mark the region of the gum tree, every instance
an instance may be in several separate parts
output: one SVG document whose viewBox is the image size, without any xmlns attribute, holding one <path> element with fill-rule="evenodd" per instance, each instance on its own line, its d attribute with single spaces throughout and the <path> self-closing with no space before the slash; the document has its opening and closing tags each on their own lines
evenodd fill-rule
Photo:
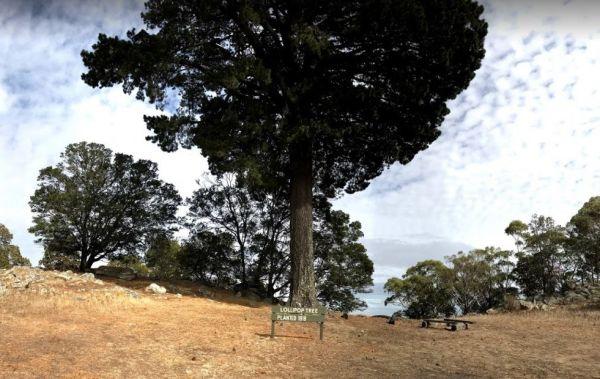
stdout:
<svg viewBox="0 0 600 379">
<path fill-rule="evenodd" d="M 362 190 L 388 166 L 396 162 L 406 164 L 440 135 L 439 127 L 448 111 L 446 103 L 467 87 L 483 57 L 487 24 L 481 18 L 483 8 L 473 0 L 337 0 L 331 1 L 199 0 L 149 0 L 142 15 L 146 29 L 129 31 L 125 38 L 100 35 L 90 51 L 81 52 L 87 70 L 82 79 L 92 87 L 105 87 L 121 83 L 126 93 L 135 92 L 138 98 L 172 110 L 169 114 L 144 117 L 148 127 L 153 133 L 148 138 L 169 152 L 180 147 L 200 147 L 214 174 L 240 170 L 262 185 L 288 188 L 290 193 L 292 278 L 290 304 L 312 305 L 316 303 L 313 262 L 312 203 L 315 192 L 332 198 L 342 191 L 350 193 Z"/>
<path fill-rule="evenodd" d="M 12 243 L 13 235 L 6 226 L 0 223 L 0 269 L 7 269 L 16 266 L 29 266 L 31 265 L 29 260 L 21 255 L 19 247 L 13 244 Z"/>
</svg>

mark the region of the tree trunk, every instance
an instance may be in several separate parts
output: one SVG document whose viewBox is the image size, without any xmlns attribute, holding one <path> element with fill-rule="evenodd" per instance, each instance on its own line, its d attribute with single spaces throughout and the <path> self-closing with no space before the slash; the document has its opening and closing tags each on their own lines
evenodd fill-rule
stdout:
<svg viewBox="0 0 600 379">
<path fill-rule="evenodd" d="M 291 181 L 290 206 L 290 235 L 291 275 L 290 306 L 317 306 L 315 283 L 314 266 L 313 237 L 312 170 L 312 148 L 309 142 L 295 145 L 290 150 Z"/>
<path fill-rule="evenodd" d="M 86 271 L 87 261 L 87 253 L 83 252 L 81 254 L 79 266 L 79 270 L 80 272 L 84 272 Z"/>
<path fill-rule="evenodd" d="M 245 254 L 245 249 L 244 245 L 240 243 L 240 247 L 239 251 L 241 263 L 241 283 L 244 289 L 245 288 L 246 288 L 248 283 L 247 282 L 246 275 Z"/>
<path fill-rule="evenodd" d="M 95 260 L 90 256 L 87 261 L 85 271 L 87 272 L 91 270 L 92 266 L 95 262 Z"/>
</svg>

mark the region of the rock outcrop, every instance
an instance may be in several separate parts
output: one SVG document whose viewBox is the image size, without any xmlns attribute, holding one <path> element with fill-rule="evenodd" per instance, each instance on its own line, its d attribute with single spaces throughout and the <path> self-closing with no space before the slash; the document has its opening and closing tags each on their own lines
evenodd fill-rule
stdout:
<svg viewBox="0 0 600 379">
<path fill-rule="evenodd" d="M 95 269 L 96 275 L 111 277 L 129 281 L 136 279 L 136 275 L 135 271 L 129 268 L 124 267 L 108 266 L 102 266 Z"/>
<path fill-rule="evenodd" d="M 16 267 L 6 270 L 0 270 L 0 296 L 8 295 L 12 292 L 21 291 L 27 291 L 38 292 L 44 294 L 54 291 L 52 287 L 56 284 L 67 283 L 74 285 L 81 283 L 92 283 L 96 285 L 103 286 L 104 282 L 95 278 L 93 274 L 86 274 L 80 275 L 69 271 L 63 272 L 49 271 L 23 266 L 21 267 Z"/>
<path fill-rule="evenodd" d="M 148 292 L 151 292 L 155 294 L 164 294 L 167 292 L 166 288 L 159 285 L 155 283 L 151 283 L 151 284 L 147 286 L 145 290 Z"/>
</svg>

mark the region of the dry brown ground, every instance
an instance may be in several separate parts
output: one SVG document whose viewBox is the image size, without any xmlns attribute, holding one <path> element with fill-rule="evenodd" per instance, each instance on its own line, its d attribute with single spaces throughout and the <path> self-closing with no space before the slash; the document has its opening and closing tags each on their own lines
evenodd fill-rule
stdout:
<svg viewBox="0 0 600 379">
<path fill-rule="evenodd" d="M 400 321 L 394 326 L 379 318 L 353 317 L 347 320 L 332 316 L 326 321 L 325 341 L 318 341 L 318 327 L 314 324 L 285 324 L 277 326 L 275 339 L 270 341 L 269 305 L 253 304 L 222 294 L 215 300 L 190 296 L 185 297 L 146 295 L 134 300 L 123 293 L 111 294 L 100 290 L 83 292 L 75 286 L 65 286 L 55 294 L 40 295 L 25 292 L 0 298 L 0 376 L 13 378 L 28 377 L 255 377 L 564 377 L 600 377 L 600 310 L 562 309 L 553 311 L 471 317 L 476 323 L 471 329 L 452 332 L 441 329 L 420 329 L 418 321 Z M 133 285 L 140 288 L 148 283 L 138 282 Z"/>
</svg>

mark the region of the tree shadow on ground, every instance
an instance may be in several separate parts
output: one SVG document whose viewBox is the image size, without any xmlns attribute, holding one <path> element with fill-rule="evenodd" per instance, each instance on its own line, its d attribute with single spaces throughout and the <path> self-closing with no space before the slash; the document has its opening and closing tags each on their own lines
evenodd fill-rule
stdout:
<svg viewBox="0 0 600 379">
<path fill-rule="evenodd" d="M 217 302 L 238 305 L 253 308 L 259 308 L 271 306 L 270 302 L 262 301 L 256 301 L 242 297 L 237 297 L 230 291 L 223 289 L 215 288 L 190 281 L 182 280 L 168 281 L 144 279 L 125 280 L 113 277 L 97 275 L 98 279 L 118 286 L 145 293 L 145 289 L 150 283 L 155 283 L 167 289 L 167 295 L 174 295 L 178 293 L 183 297 L 194 298 L 203 298 Z M 215 295 L 211 297 L 202 295 L 203 291 L 205 293 L 208 291 Z"/>
<path fill-rule="evenodd" d="M 314 339 L 313 337 L 305 336 L 293 335 L 289 335 L 275 334 L 274 337 L 277 338 L 289 338 L 308 339 Z M 272 336 L 268 333 L 255 333 L 257 336 L 265 338 L 269 338 Z"/>
</svg>

